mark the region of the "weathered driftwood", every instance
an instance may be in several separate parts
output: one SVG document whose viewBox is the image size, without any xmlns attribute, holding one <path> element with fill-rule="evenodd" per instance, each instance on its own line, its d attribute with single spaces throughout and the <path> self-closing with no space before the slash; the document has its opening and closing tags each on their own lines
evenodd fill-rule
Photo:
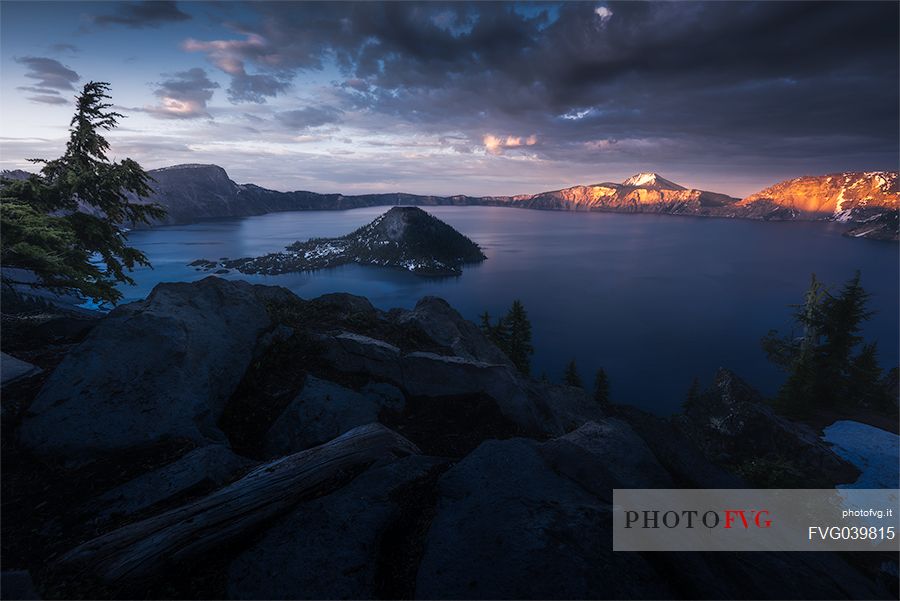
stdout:
<svg viewBox="0 0 900 601">
<path fill-rule="evenodd" d="M 123 527 L 80 545 L 61 558 L 63 564 L 77 565 L 109 581 L 141 576 L 154 572 L 169 563 L 187 560 L 239 536 L 265 520 L 289 508 L 306 494 L 317 489 L 341 474 L 381 459 L 403 456 L 420 452 L 413 444 L 398 434 L 377 423 L 356 428 L 325 444 L 266 463 L 239 480 L 203 498 L 150 518 Z"/>
</svg>

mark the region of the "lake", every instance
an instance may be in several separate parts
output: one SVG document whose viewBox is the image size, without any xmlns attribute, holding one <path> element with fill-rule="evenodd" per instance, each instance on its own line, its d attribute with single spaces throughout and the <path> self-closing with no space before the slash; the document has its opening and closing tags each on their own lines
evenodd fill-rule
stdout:
<svg viewBox="0 0 900 601">
<path fill-rule="evenodd" d="M 791 304 L 800 302 L 812 273 L 837 288 L 859 268 L 877 314 L 866 324 L 865 336 L 878 340 L 882 367 L 898 364 L 898 310 L 900 257 L 897 244 L 841 237 L 842 225 L 818 223 L 776 223 L 653 215 L 539 211 L 494 207 L 428 207 L 424 208 L 481 245 L 488 259 L 480 265 L 464 267 L 463 276 L 438 280 L 421 278 L 403 271 L 354 265 L 311 273 L 265 276 L 225 275 L 258 283 L 285 286 L 306 299 L 336 290 L 366 296 L 379 308 L 412 307 L 423 295 L 441 296 L 473 322 L 486 310 L 494 316 L 504 313 L 514 299 L 523 301 L 533 325 L 534 342 L 533 373 L 558 381 L 567 362 L 574 358 L 586 383 L 592 382 L 595 370 L 602 365 L 610 377 L 612 399 L 663 414 L 677 411 L 694 376 L 707 386 L 719 366 L 729 367 L 766 394 L 775 393 L 784 376 L 767 361 L 758 341 L 770 328 L 784 330 L 790 325 Z M 208 276 L 186 265 L 195 259 L 239 258 L 277 251 L 297 240 L 344 235 L 386 211 L 388 206 L 344 211 L 300 211 L 131 232 L 130 243 L 145 252 L 155 268 L 135 270 L 136 285 L 121 288 L 127 301 L 144 298 L 159 281 L 193 281 Z"/>
</svg>

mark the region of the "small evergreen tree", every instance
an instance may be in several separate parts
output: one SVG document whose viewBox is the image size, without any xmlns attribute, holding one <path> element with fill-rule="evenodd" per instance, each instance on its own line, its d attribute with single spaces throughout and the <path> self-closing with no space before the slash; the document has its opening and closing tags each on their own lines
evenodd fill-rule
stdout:
<svg viewBox="0 0 900 601">
<path fill-rule="evenodd" d="M 695 375 L 692 381 L 687 393 L 684 405 L 685 409 L 696 407 L 700 400 L 701 394 L 701 388 L 699 380 Z"/>
<path fill-rule="evenodd" d="M 859 354 L 852 361 L 849 370 L 847 386 L 848 397 L 855 399 L 864 406 L 885 410 L 891 409 L 891 396 L 882 377 L 882 371 L 877 358 L 877 343 L 864 344 Z"/>
<path fill-rule="evenodd" d="M 530 356 L 535 352 L 532 343 L 531 325 L 523 305 L 519 300 L 515 300 L 503 321 L 507 329 L 507 355 L 520 372 L 526 375 L 530 374 Z"/>
<path fill-rule="evenodd" d="M 583 384 L 577 369 L 576 361 L 573 358 L 567 365 L 564 372 L 563 379 L 565 384 L 576 387 L 583 388 Z"/>
<path fill-rule="evenodd" d="M 496 324 L 492 324 L 490 314 L 486 311 L 480 315 L 480 329 L 497 347 L 507 355 L 519 371 L 526 375 L 530 375 L 530 357 L 534 352 L 532 343 L 531 325 L 521 301 L 515 300 L 506 316 L 498 319 Z"/>
<path fill-rule="evenodd" d="M 138 265 L 149 265 L 145 254 L 127 245 L 127 235 L 122 226 L 144 223 L 164 215 L 163 209 L 157 205 L 132 202 L 133 197 L 141 198 L 150 195 L 150 178 L 136 162 L 127 158 L 117 163 L 107 158 L 109 144 L 100 132 L 113 129 L 123 115 L 109 110 L 112 105 L 107 103 L 109 83 L 90 81 L 76 99 L 76 112 L 70 125 L 70 137 L 63 155 L 56 160 L 31 159 L 43 165 L 40 173 L 25 180 L 3 181 L 0 185 L 0 224 L 3 234 L 0 244 L 0 265 L 34 272 L 38 281 L 15 281 L 6 269 L 3 273 L 4 284 L 47 288 L 61 292 L 68 291 L 103 302 L 115 302 L 122 297 L 115 287 L 117 283 L 134 283 L 126 273 Z"/>
<path fill-rule="evenodd" d="M 609 383 L 607 375 L 603 368 L 599 368 L 596 372 L 594 386 L 594 398 L 599 404 L 604 405 L 609 404 Z"/>
<path fill-rule="evenodd" d="M 489 338 L 491 337 L 492 329 L 491 321 L 491 317 L 488 311 L 486 311 L 479 316 L 480 320 L 479 327 L 483 334 Z"/>
</svg>

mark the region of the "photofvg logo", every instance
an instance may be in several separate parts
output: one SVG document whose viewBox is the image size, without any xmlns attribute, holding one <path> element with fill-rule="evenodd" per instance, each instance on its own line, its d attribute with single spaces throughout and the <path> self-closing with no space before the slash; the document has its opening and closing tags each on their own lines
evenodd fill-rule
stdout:
<svg viewBox="0 0 900 601">
<path fill-rule="evenodd" d="M 645 511 L 630 510 L 626 511 L 626 523 L 625 528 L 637 527 L 642 528 L 677 528 L 682 527 L 690 529 L 695 527 L 716 528 L 721 527 L 727 529 L 734 527 L 752 528 L 767 528 L 771 527 L 770 511 L 766 509 L 727 509 L 723 511 L 707 510 L 702 512 L 698 510 L 667 511 L 653 510 Z"/>
<path fill-rule="evenodd" d="M 898 547 L 898 491 L 893 489 L 772 489 L 615 489 L 614 494 L 614 551 L 896 551 Z"/>
</svg>

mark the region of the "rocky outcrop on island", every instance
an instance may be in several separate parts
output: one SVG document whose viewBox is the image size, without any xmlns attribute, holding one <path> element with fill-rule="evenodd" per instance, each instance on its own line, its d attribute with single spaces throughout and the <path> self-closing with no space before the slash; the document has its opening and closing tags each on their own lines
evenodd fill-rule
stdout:
<svg viewBox="0 0 900 601">
<path fill-rule="evenodd" d="M 345 236 L 334 238 L 318 238 L 292 244 L 284 252 L 268 254 L 262 257 L 219 261 L 199 260 L 190 264 L 209 271 L 215 268 L 236 269 L 242 273 L 271 275 L 291 272 L 310 271 L 352 263 L 404 269 L 421 276 L 444 276 L 461 275 L 462 265 L 480 262 L 486 258 L 477 244 L 445 223 L 416 207 L 394 207 L 368 224 Z"/>
<path fill-rule="evenodd" d="M 642 487 L 740 488 L 749 481 L 728 469 L 774 441 L 773 452 L 813 458 L 823 466 L 829 452 L 768 411 L 732 376 L 721 376 L 702 405 L 689 410 L 686 424 L 626 407 L 597 405 L 583 389 L 535 380 L 518 372 L 504 354 L 442 299 L 425 298 L 413 309 L 378 310 L 363 298 L 339 293 L 305 301 L 282 289 L 212 278 L 191 284 L 160 284 L 145 301 L 124 305 L 100 320 L 50 374 L 31 375 L 40 389 L 12 422 L 3 416 L 4 570 L 28 570 L 44 598 L 616 598 L 896 598 L 896 589 L 833 553 L 674 554 L 612 552 L 612 489 Z"/>
</svg>

